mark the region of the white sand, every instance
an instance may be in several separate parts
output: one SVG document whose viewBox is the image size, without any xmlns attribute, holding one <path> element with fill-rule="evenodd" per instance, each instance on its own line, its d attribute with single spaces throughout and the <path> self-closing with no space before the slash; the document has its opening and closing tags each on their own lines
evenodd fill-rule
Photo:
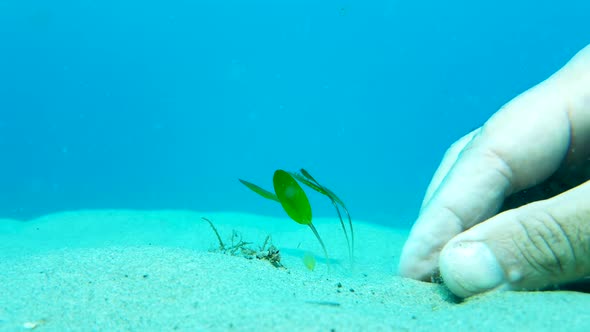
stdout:
<svg viewBox="0 0 590 332">
<path fill-rule="evenodd" d="M 82 211 L 56 214 L 30 221 L 0 220 L 0 331 L 22 331 L 33 327 L 39 331 L 383 331 L 469 330 L 492 331 L 514 329 L 531 331 L 548 330 L 587 331 L 590 326 L 590 295 L 572 292 L 505 292 L 488 294 L 457 304 L 442 286 L 408 280 L 394 276 L 398 257 L 406 232 L 356 221 L 357 244 L 355 271 L 349 271 L 345 243 L 337 220 L 319 220 L 315 222 L 333 260 L 328 272 L 317 242 L 308 228 L 287 220 L 240 214 L 224 213 L 209 214 L 181 211 L 146 212 L 142 211 Z M 261 245 L 267 234 L 272 234 L 274 244 L 280 248 L 285 269 L 277 269 L 267 262 L 208 252 L 217 246 L 216 236 L 200 216 L 211 218 L 227 243 L 233 229 L 242 233 L 244 239 Z M 301 259 L 305 250 L 317 254 L 318 266 L 313 272 L 306 269 Z"/>
</svg>

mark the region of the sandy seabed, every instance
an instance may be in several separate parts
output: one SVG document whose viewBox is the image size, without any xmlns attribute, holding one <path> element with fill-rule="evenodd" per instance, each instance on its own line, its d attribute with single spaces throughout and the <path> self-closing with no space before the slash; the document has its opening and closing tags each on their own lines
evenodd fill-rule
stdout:
<svg viewBox="0 0 590 332">
<path fill-rule="evenodd" d="M 354 269 L 350 265 L 346 244 L 338 220 L 318 219 L 315 223 L 330 254 L 329 270 L 316 239 L 308 228 L 288 220 L 236 213 L 202 213 L 187 211 L 148 211 L 100 210 L 66 212 L 49 215 L 30 221 L 0 220 L 0 331 L 346 331 L 430 331 L 435 330 L 476 331 L 590 331 L 590 294 L 565 291 L 539 292 L 493 292 L 458 303 L 443 286 L 396 277 L 395 268 L 407 231 L 356 221 L 355 225 L 356 243 Z M 280 251 L 283 268 L 275 268 L 268 261 L 212 252 L 220 244 L 203 216 L 214 223 L 226 245 L 230 244 L 233 229 L 253 248 L 260 247 L 268 234 Z M 307 251 L 313 253 L 318 262 L 314 271 L 310 271 L 301 260 Z"/>
</svg>

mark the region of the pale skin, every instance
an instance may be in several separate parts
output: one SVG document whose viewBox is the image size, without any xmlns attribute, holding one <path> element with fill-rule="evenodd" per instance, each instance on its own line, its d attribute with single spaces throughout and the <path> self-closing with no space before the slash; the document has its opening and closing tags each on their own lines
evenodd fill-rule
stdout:
<svg viewBox="0 0 590 332">
<path fill-rule="evenodd" d="M 399 269 L 399 275 L 421 280 L 429 280 L 439 272 L 447 287 L 459 297 L 467 297 L 492 290 L 505 289 L 519 290 L 542 289 L 571 282 L 590 279 L 590 44 L 552 76 L 507 103 L 482 126 L 454 143 L 447 151 L 427 190 L 420 212 L 402 252 Z"/>
</svg>

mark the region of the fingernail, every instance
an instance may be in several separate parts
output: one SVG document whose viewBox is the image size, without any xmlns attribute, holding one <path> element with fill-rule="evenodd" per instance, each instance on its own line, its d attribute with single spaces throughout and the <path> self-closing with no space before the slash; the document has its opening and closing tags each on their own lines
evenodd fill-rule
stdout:
<svg viewBox="0 0 590 332">
<path fill-rule="evenodd" d="M 504 273 L 495 256 L 486 244 L 479 242 L 459 242 L 450 244 L 444 247 L 440 255 L 439 264 L 441 274 L 446 285 L 455 295 L 462 297 L 466 297 L 487 291 L 496 288 L 504 282 Z"/>
</svg>

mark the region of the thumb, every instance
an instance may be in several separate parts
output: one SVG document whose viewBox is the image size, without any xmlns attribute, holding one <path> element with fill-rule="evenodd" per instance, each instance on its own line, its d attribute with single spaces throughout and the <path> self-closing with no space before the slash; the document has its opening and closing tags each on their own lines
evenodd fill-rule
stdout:
<svg viewBox="0 0 590 332">
<path fill-rule="evenodd" d="M 580 186 L 547 200 L 535 202 L 516 209 L 504 212 L 458 235 L 446 244 L 440 255 L 439 264 L 441 274 L 448 288 L 459 297 L 466 297 L 494 289 L 510 289 L 515 290 L 538 289 L 579 280 L 590 275 L 590 180 Z"/>
</svg>

